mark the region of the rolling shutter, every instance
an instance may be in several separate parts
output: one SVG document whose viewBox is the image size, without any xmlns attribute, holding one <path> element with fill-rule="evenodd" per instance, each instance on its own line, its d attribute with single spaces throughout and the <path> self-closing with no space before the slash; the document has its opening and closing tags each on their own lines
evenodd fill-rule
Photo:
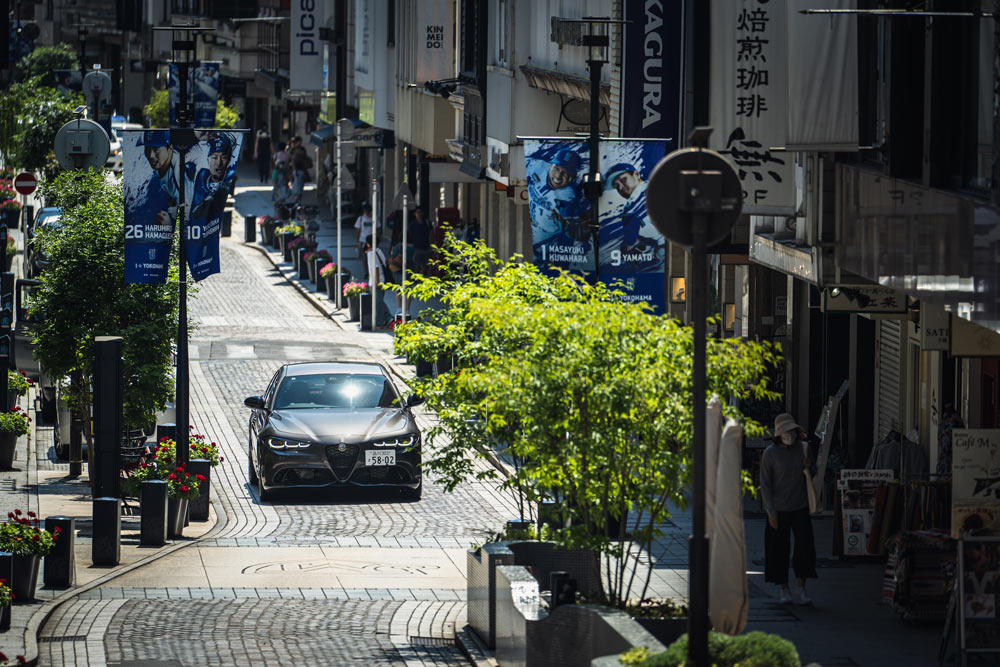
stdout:
<svg viewBox="0 0 1000 667">
<path fill-rule="evenodd" d="M 898 319 L 884 319 L 879 321 L 878 358 L 878 425 L 877 442 L 881 440 L 890 430 L 901 430 L 900 400 L 902 375 L 901 370 L 901 341 L 902 321 Z"/>
</svg>

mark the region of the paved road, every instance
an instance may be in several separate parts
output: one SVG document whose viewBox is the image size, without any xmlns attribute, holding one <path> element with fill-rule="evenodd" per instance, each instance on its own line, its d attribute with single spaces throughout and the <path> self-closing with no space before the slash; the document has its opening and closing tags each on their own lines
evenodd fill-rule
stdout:
<svg viewBox="0 0 1000 667">
<path fill-rule="evenodd" d="M 214 472 L 212 495 L 222 519 L 208 540 L 179 551 L 60 607 L 41 631 L 41 662 L 53 665 L 137 661 L 147 664 L 297 664 L 463 664 L 453 641 L 455 628 L 465 624 L 464 549 L 499 529 L 515 512 L 512 502 L 489 485 L 472 484 L 447 495 L 431 480 L 419 502 L 402 501 L 395 493 L 296 493 L 262 504 L 247 479 L 247 411 L 241 403 L 246 396 L 259 393 L 282 362 L 323 359 L 387 359 L 392 339 L 384 333 L 366 334 L 346 330 L 314 308 L 275 269 L 263 254 L 234 237 L 222 242 L 222 273 L 202 282 L 189 310 L 199 324 L 191 340 L 192 421 L 198 430 L 220 443 L 225 462 Z"/>
</svg>

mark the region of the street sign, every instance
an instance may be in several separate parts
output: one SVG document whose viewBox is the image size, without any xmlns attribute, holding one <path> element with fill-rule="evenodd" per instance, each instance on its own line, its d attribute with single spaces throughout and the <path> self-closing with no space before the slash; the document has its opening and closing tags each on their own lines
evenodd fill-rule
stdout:
<svg viewBox="0 0 1000 667">
<path fill-rule="evenodd" d="M 705 224 L 705 241 L 708 246 L 725 240 L 739 217 L 742 209 L 742 188 L 736 171 L 726 159 L 716 152 L 704 149 L 689 148 L 675 151 L 664 158 L 654 169 L 650 177 L 646 196 L 647 210 L 654 225 L 665 237 L 681 245 L 691 247 L 694 243 L 692 227 L 698 215 L 702 218 L 699 224 Z"/>
<path fill-rule="evenodd" d="M 36 190 L 37 184 L 37 180 L 34 175 L 28 172 L 22 172 L 16 176 L 13 183 L 15 189 L 19 194 L 26 195 L 30 195 Z"/>
</svg>

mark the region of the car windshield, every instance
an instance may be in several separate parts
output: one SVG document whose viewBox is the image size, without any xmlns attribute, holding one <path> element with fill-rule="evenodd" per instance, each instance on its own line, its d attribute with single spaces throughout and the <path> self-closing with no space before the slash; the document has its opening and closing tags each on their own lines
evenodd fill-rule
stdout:
<svg viewBox="0 0 1000 667">
<path fill-rule="evenodd" d="M 388 379 L 381 375 L 330 374 L 303 375 L 286 377 L 279 387 L 274 402 L 274 409 L 351 408 L 380 408 L 393 407 L 397 402 L 397 394 Z"/>
</svg>

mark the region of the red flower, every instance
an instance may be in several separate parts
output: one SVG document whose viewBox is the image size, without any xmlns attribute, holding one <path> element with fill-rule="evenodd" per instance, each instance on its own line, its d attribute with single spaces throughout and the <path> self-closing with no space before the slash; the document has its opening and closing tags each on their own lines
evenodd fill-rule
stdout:
<svg viewBox="0 0 1000 667">
<path fill-rule="evenodd" d="M 14 512 L 15 515 L 20 516 L 22 513 L 23 512 L 19 509 L 15 509 Z"/>
<path fill-rule="evenodd" d="M 37 515 L 33 512 L 28 510 L 27 515 L 29 517 L 34 517 Z"/>
<path fill-rule="evenodd" d="M 189 491 L 189 487 L 185 485 L 181 485 L 180 487 L 180 491 L 183 493 L 187 493 Z"/>
<path fill-rule="evenodd" d="M 8 512 L 8 517 L 12 519 L 13 519 L 15 515 L 14 514 L 13 512 Z"/>
<path fill-rule="evenodd" d="M 205 476 L 201 474 L 197 474 L 196 477 L 196 478 L 199 482 L 207 480 Z"/>
<path fill-rule="evenodd" d="M 220 462 L 223 462 L 224 460 L 224 459 L 221 455 L 219 458 Z"/>
<path fill-rule="evenodd" d="M 0 661 L 6 662 L 8 659 L 6 655 L 1 652 L 0 653 Z"/>
<path fill-rule="evenodd" d="M 17 655 L 16 658 L 19 664 L 27 664 L 27 661 L 23 655 Z"/>
<path fill-rule="evenodd" d="M 175 473 L 171 473 L 169 474 L 167 479 L 172 481 L 177 479 L 177 475 Z"/>
</svg>

